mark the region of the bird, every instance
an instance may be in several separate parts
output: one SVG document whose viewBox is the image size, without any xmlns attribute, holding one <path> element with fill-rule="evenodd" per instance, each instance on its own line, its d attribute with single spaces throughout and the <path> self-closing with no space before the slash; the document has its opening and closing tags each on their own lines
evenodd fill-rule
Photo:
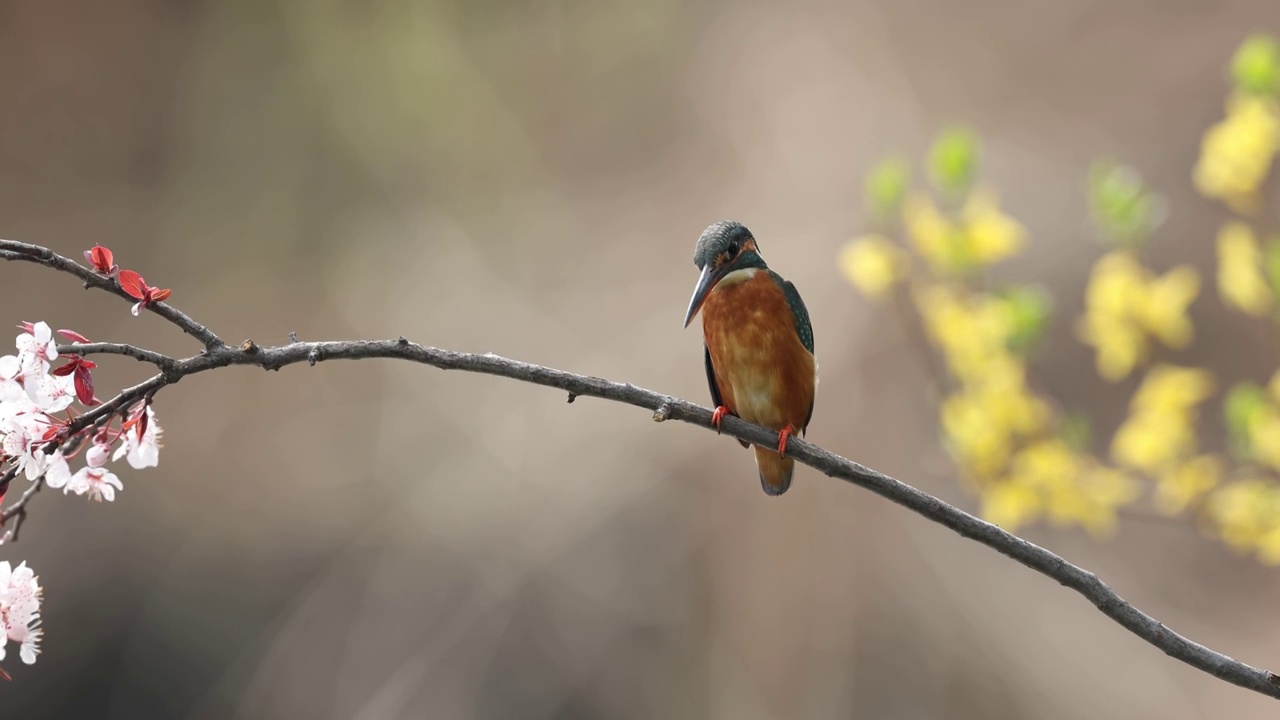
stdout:
<svg viewBox="0 0 1280 720">
<path fill-rule="evenodd" d="M 724 415 L 732 415 L 780 434 L 776 450 L 757 446 L 754 453 L 762 488 L 767 495 L 780 496 L 790 488 L 795 462 L 785 454 L 788 439 L 797 432 L 803 437 L 812 417 L 818 380 L 813 331 L 808 311 L 795 285 L 767 267 L 753 234 L 740 222 L 725 220 L 709 225 L 696 242 L 693 261 L 700 273 L 685 315 L 685 329 L 701 310 L 704 341 L 704 364 L 714 409 L 711 424 L 719 431 Z M 738 440 L 744 448 L 751 444 Z"/>
</svg>

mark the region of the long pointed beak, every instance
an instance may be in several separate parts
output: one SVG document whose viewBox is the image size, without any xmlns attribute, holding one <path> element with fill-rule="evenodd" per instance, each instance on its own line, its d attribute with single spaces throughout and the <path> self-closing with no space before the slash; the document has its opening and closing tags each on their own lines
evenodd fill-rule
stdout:
<svg viewBox="0 0 1280 720">
<path fill-rule="evenodd" d="M 703 269 L 696 285 L 686 313 L 684 324 L 686 328 L 697 314 L 712 289 L 720 278 L 709 262 Z"/>
</svg>

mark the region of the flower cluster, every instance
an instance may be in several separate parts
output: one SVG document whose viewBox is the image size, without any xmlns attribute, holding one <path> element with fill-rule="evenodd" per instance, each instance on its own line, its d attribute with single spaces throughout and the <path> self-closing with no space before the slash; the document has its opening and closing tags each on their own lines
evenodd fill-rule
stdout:
<svg viewBox="0 0 1280 720">
<path fill-rule="evenodd" d="M 991 266 L 1022 251 L 1027 246 L 1027 228 L 1001 209 L 994 189 L 976 183 L 979 150 L 976 139 L 966 130 L 950 130 L 938 139 L 930 155 L 929 174 L 940 200 L 927 191 L 910 189 L 909 171 L 902 160 L 890 160 L 875 169 L 868 180 L 868 198 L 881 228 L 842 247 L 838 261 L 847 279 L 871 299 L 911 303 L 920 317 L 925 340 L 943 356 L 945 376 L 934 379 L 947 387 L 938 411 L 943 443 L 958 466 L 964 482 L 981 496 L 983 516 L 1010 529 L 1044 518 L 1063 525 L 1076 525 L 1101 534 L 1114 526 L 1117 509 L 1135 499 L 1139 488 L 1126 470 L 1110 467 L 1090 454 L 1082 441 L 1080 424 L 1031 388 L 1029 363 L 1052 314 L 1048 295 L 1038 287 L 1017 285 L 991 288 L 984 275 Z M 906 243 L 899 245 L 888 239 L 899 224 Z"/>
<path fill-rule="evenodd" d="M 113 407 L 114 412 L 104 413 L 94 392 L 93 371 L 97 365 L 75 349 L 91 341 L 73 330 L 58 330 L 56 334 L 71 342 L 60 351 L 54 332 L 46 322 L 23 323 L 15 341 L 15 353 L 0 357 L 0 504 L 17 477 L 97 501 L 112 501 L 124 485 L 107 463 L 123 460 L 137 470 L 158 465 L 161 431 L 148 397 Z M 38 626 L 40 589 L 33 571 L 23 563 L 12 569 L 8 561 L 0 563 L 0 660 L 4 660 L 7 641 L 18 642 L 20 660 L 29 664 L 35 661 L 42 632 Z M 84 254 L 92 269 L 103 276 L 116 278 L 122 291 L 140 301 L 132 308 L 135 315 L 145 306 L 165 300 L 171 291 L 148 286 L 137 273 L 117 268 L 110 250 L 97 245 Z M 12 538 L 17 528 L 4 529 L 8 512 L 0 516 L 0 545 Z M 80 459 L 84 462 L 73 471 L 72 465 Z"/>
<path fill-rule="evenodd" d="M 1216 486 L 1222 470 L 1222 462 L 1217 456 L 1197 454 L 1197 427 L 1199 406 L 1212 395 L 1214 388 L 1213 376 L 1207 370 L 1162 364 L 1149 370 L 1131 400 L 1129 414 L 1112 438 L 1111 457 L 1119 466 L 1144 474 L 1156 482 L 1156 505 L 1167 514 L 1177 514 L 1198 504 L 1204 495 Z"/>
<path fill-rule="evenodd" d="M 33 664 L 39 652 L 39 644 L 42 634 L 39 624 L 39 615 L 41 599 L 41 590 L 34 572 L 23 562 L 13 569 L 8 561 L 0 561 L 0 661 L 5 659 L 9 642 L 17 643 L 19 656 L 24 663 Z"/>
<path fill-rule="evenodd" d="M 51 370 L 51 364 L 60 358 L 52 332 L 46 322 L 26 323 L 16 340 L 17 354 L 0 357 L 0 463 L 7 463 L 32 482 L 42 477 L 48 487 L 111 502 L 116 490 L 123 488 L 118 478 L 104 466 L 108 459 L 117 460 L 123 456 L 132 467 L 139 469 L 157 465 L 161 431 L 148 404 L 142 402 L 120 417 L 82 431 L 74 438 L 71 434 L 75 419 L 71 406 L 77 401 L 89 408 L 100 403 L 92 394 L 91 363 L 80 356 L 71 356 L 61 367 Z M 83 450 L 86 465 L 72 474 L 69 461 Z M 72 452 L 63 452 L 73 441 L 79 444 Z M 82 338 L 77 332 L 58 331 L 64 335 Z M 55 441 L 59 446 L 50 453 L 46 446 Z"/>
<path fill-rule="evenodd" d="M 1135 250 L 1117 249 L 1106 254 L 1095 263 L 1086 290 L 1085 303 L 1086 311 L 1076 327 L 1080 340 L 1095 349 L 1097 370 L 1102 377 L 1112 381 L 1122 380 L 1148 359 L 1150 346 L 1154 340 L 1171 349 L 1184 349 L 1193 339 L 1193 327 L 1186 310 L 1199 293 L 1200 276 L 1191 266 L 1179 266 L 1158 277 L 1143 265 Z"/>
<path fill-rule="evenodd" d="M 1100 532 L 1113 526 L 1118 509 L 1138 500 L 1146 489 L 1157 513 L 1195 517 L 1228 546 L 1280 566 L 1280 370 L 1264 385 L 1246 380 L 1230 386 L 1222 401 L 1231 446 L 1222 450 L 1202 449 L 1198 429 L 1204 407 L 1220 385 L 1209 369 L 1183 366 L 1162 357 L 1187 348 L 1196 338 L 1189 310 L 1200 294 L 1201 275 L 1188 264 L 1157 273 L 1144 262 L 1143 252 L 1166 215 L 1165 201 L 1149 189 L 1137 173 L 1112 161 L 1099 161 L 1090 171 L 1087 186 L 1091 219 L 1105 250 L 1090 272 L 1075 336 L 1093 350 L 1097 374 L 1113 384 L 1137 375 L 1140 380 L 1104 459 L 1091 453 L 1086 421 L 1063 411 L 1061 404 L 1032 390 L 1032 351 L 1049 318 L 1050 301 L 1040 290 L 1017 286 L 996 290 L 986 268 L 1024 249 L 1026 230 L 1000 210 L 993 190 L 974 186 L 978 154 L 976 140 L 968 131 L 950 131 L 937 140 L 929 158 L 929 175 L 947 210 L 930 196 L 911 190 L 909 164 L 897 157 L 873 170 L 866 191 L 875 231 L 842 247 L 838 262 L 848 281 L 871 299 L 892 302 L 913 298 L 927 340 L 943 356 L 946 391 L 939 407 L 939 429 L 966 485 L 979 494 L 984 517 L 1009 528 L 1043 519 Z M 1255 318 L 1280 319 L 1280 236 L 1263 232 L 1266 200 L 1262 190 L 1280 145 L 1280 41 L 1260 34 L 1243 42 L 1231 63 L 1233 86 L 1224 120 L 1206 130 L 1193 174 L 1197 190 L 1238 213 L 1222 225 L 1215 238 L 1217 295 L 1225 306 Z M 894 222 L 901 222 L 905 243 L 891 241 Z"/>
<path fill-rule="evenodd" d="M 1275 69 L 1280 67 L 1280 49 L 1273 38 L 1259 35 L 1242 45 L 1236 57 L 1236 89 L 1226 102 L 1225 117 L 1205 133 L 1202 140 L 1200 156 L 1193 177 L 1197 189 L 1205 196 L 1221 200 L 1237 212 L 1248 213 L 1256 211 L 1260 203 L 1259 189 L 1266 177 L 1280 144 L 1280 109 L 1277 105 Z"/>
</svg>

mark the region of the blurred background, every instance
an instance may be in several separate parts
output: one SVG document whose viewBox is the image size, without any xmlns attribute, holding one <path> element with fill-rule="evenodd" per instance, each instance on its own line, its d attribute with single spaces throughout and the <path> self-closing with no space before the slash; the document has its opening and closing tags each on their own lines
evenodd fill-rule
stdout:
<svg viewBox="0 0 1280 720">
<path fill-rule="evenodd" d="M 984 139 L 983 173 L 1029 233 L 1029 249 L 997 272 L 1046 284 L 1060 305 L 1038 368 L 1052 392 L 1086 400 L 1101 428 L 1120 423 L 1132 388 L 1103 382 L 1071 329 L 1094 258 L 1083 179 L 1094 155 L 1121 157 L 1169 200 L 1170 215 L 1148 257 L 1157 268 L 1190 262 L 1212 278 L 1215 230 L 1230 211 L 1197 195 L 1191 179 L 1203 131 L 1221 118 L 1230 56 L 1251 31 L 1280 29 L 1275 0 L 752 2 L 230 2 L 5 0 L 0 8 L 0 237 L 47 245 L 71 257 L 99 242 L 229 342 L 389 337 L 528 360 L 708 402 L 699 330 L 679 327 L 694 282 L 693 243 L 709 222 L 732 217 L 752 228 L 770 265 L 799 286 L 813 319 L 822 382 L 808 439 L 976 511 L 941 446 L 918 348 L 834 269 L 839 247 L 866 228 L 862 176 L 890 151 L 920 158 L 941 127 L 964 122 Z M 868 493 L 800 467 L 788 495 L 763 495 L 751 456 L 732 440 L 680 425 L 652 423 L 645 411 L 514 382 L 380 361 L 256 371 L 239 367 L 188 379 L 156 399 L 166 443 L 156 470 L 119 469 L 125 488 L 112 505 L 42 492 L 17 544 L 0 547 L 0 559 L 32 564 L 45 587 L 45 650 L 33 667 L 7 661 L 0 714 L 55 718 L 1273 718 L 1275 703 L 1172 661 L 1057 584 Z M 1022 534 L 1095 572 L 1133 603 L 1196 640 L 1251 664 L 1280 667 L 1279 574 L 1180 523 L 1132 520 L 1106 540 L 1040 523 Z M 1 322 L 35 321 L 182 355 L 199 349 L 164 321 L 35 266 L 0 266 Z M 1268 377 L 1272 337 L 1215 301 L 1191 306 L 1198 337 L 1185 356 L 1228 377 Z M 101 397 L 149 375 L 137 362 L 104 356 L 94 377 Z"/>
</svg>

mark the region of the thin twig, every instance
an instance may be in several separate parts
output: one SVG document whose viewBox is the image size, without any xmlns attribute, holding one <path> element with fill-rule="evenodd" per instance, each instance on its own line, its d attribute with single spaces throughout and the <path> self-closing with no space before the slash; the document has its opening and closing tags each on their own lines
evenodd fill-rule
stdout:
<svg viewBox="0 0 1280 720">
<path fill-rule="evenodd" d="M 45 247 L 8 240 L 0 240 L 0 259 L 32 262 L 79 277 L 86 288 L 93 287 L 110 292 L 131 302 L 136 300 L 123 290 L 115 279 L 99 274 L 88 268 Z M 219 337 L 207 328 L 170 305 L 161 302 L 148 304 L 147 309 L 172 323 L 199 341 L 207 348 L 223 344 Z"/>
<path fill-rule="evenodd" d="M 0 536 L 0 544 L 18 542 L 19 532 L 27 517 L 27 511 L 26 507 L 31 498 L 40 491 L 44 484 L 44 477 L 40 476 L 32 484 L 12 505 L 0 512 L 0 529 L 11 518 L 16 516 L 13 527 Z"/>
<path fill-rule="evenodd" d="M 270 370 L 304 362 L 311 365 L 332 360 L 400 359 L 444 369 L 493 375 L 558 389 L 574 397 L 595 397 L 653 410 L 655 420 L 677 420 L 711 430 L 711 409 L 635 386 L 486 354 L 472 354 L 418 345 L 403 338 L 375 341 L 291 342 L 285 346 L 263 347 L 248 340 L 235 349 L 224 344 L 210 332 L 173 309 L 173 322 L 192 334 L 196 327 L 210 339 L 203 354 L 175 361 L 169 369 L 125 391 L 70 423 L 72 433 L 103 421 L 186 376 L 232 365 L 255 366 Z M 828 475 L 869 490 L 924 517 L 995 550 L 1081 594 L 1115 622 L 1172 657 L 1226 681 L 1274 698 L 1280 698 L 1280 676 L 1235 660 L 1179 635 L 1123 599 L 1093 574 L 1040 547 L 904 483 L 792 436 L 785 449 L 789 456 Z M 776 448 L 778 434 L 733 416 L 723 418 L 720 433 L 767 448 Z M 18 257 L 79 275 L 84 268 L 43 248 L 25 246 L 26 252 Z M 15 259 L 14 243 L 0 240 L 0 258 Z M 98 287 L 115 288 L 91 273 Z"/>
<path fill-rule="evenodd" d="M 173 368 L 176 363 L 174 359 L 161 353 L 126 344 L 98 342 L 100 343 L 75 343 L 67 345 L 58 345 L 57 350 L 60 355 L 112 354 L 130 357 L 142 362 L 153 364 L 162 370 Z"/>
</svg>

